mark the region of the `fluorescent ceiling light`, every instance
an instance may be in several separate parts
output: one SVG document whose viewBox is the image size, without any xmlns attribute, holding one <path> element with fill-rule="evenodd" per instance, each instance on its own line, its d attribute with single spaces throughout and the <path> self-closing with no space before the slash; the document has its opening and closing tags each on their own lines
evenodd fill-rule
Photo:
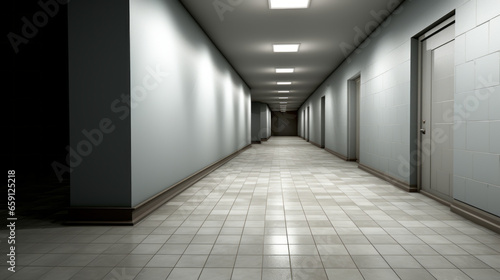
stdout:
<svg viewBox="0 0 500 280">
<path fill-rule="evenodd" d="M 276 68 L 276 73 L 294 73 L 294 70 L 296 69 L 292 68 Z"/>
<path fill-rule="evenodd" d="M 278 93 L 290 93 L 290 91 L 289 90 L 286 90 L 282 91 L 278 91 Z"/>
<path fill-rule="evenodd" d="M 287 104 L 287 102 L 280 102 L 280 104 Z"/>
<path fill-rule="evenodd" d="M 288 97 L 280 97 L 278 98 L 284 100 L 290 98 Z"/>
<path fill-rule="evenodd" d="M 270 9 L 304 9 L 309 7 L 310 0 L 269 0 L 269 5 Z"/>
<path fill-rule="evenodd" d="M 290 85 L 293 83 L 291 82 L 277 82 L 277 85 Z"/>
<path fill-rule="evenodd" d="M 298 52 L 300 44 L 273 44 L 273 51 L 276 52 Z"/>
</svg>

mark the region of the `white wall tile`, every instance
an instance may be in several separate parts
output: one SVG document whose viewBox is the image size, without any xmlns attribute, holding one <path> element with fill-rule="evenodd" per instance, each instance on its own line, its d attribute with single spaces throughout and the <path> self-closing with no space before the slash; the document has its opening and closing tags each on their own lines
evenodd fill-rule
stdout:
<svg viewBox="0 0 500 280">
<path fill-rule="evenodd" d="M 380 166 L 380 170 L 385 173 L 387 173 L 389 168 L 388 165 L 389 167 L 389 159 L 382 157 L 381 157 L 379 162 Z"/>
<path fill-rule="evenodd" d="M 463 150 L 455 150 L 454 155 L 454 175 L 457 176 L 473 179 L 473 157 L 474 153 L 472 152 L 467 151 Z"/>
<path fill-rule="evenodd" d="M 454 116 L 453 118 L 454 111 L 454 107 L 455 105 L 453 100 L 452 100 L 442 103 L 441 102 L 443 111 L 442 110 L 442 115 L 441 117 L 444 123 L 453 123 L 454 121 Z"/>
<path fill-rule="evenodd" d="M 467 123 L 465 122 L 456 122 L 458 123 L 455 123 L 453 134 L 454 132 L 454 148 L 457 149 L 466 149 L 467 131 Z"/>
<path fill-rule="evenodd" d="M 463 104 L 464 111 L 466 112 L 468 121 L 483 121 L 489 119 L 489 113 L 488 115 L 489 107 L 488 100 L 480 97 L 482 93 L 482 90 L 478 90 L 473 92 L 469 92 L 466 97 Z"/>
<path fill-rule="evenodd" d="M 466 62 L 466 38 L 465 34 L 464 34 L 457 37 L 456 36 L 455 43 L 455 64 L 457 65 L 462 64 Z"/>
<path fill-rule="evenodd" d="M 500 1 L 496 0 L 477 0 L 477 23 L 478 25 L 490 20 L 499 14 L 500 14 Z"/>
<path fill-rule="evenodd" d="M 485 23 L 477 27 L 470 31 L 466 35 L 466 60 L 468 61 L 479 58 L 489 53 L 489 23 Z"/>
<path fill-rule="evenodd" d="M 408 182 L 408 180 L 406 176 L 406 174 L 401 174 L 401 168 L 402 162 L 401 162 L 397 160 L 388 160 L 388 168 L 387 173 L 392 176 L 396 178 L 405 182 Z"/>
<path fill-rule="evenodd" d="M 500 204 L 498 200 L 500 196 L 500 187 L 491 185 L 489 185 L 488 188 L 488 210 L 492 213 L 498 216 L 500 216 Z"/>
<path fill-rule="evenodd" d="M 384 75 L 380 75 L 373 79 L 370 84 L 371 88 L 370 87 L 371 94 L 375 94 L 380 92 L 383 91 L 384 79 Z"/>
<path fill-rule="evenodd" d="M 456 176 L 454 176 L 453 179 L 453 197 L 458 200 L 464 202 L 465 202 L 466 198 L 466 194 L 465 196 L 466 190 L 466 180 L 467 179 Z"/>
<path fill-rule="evenodd" d="M 454 111 L 454 118 L 455 122 L 462 122 L 467 120 L 468 116 L 468 115 L 465 108 L 465 103 L 466 97 L 470 95 L 471 94 L 470 90 L 469 92 L 466 92 L 455 94 L 454 104 L 455 102 Z"/>
<path fill-rule="evenodd" d="M 473 177 L 475 180 L 498 186 L 500 186 L 500 156 L 498 155 L 482 153 L 475 153 L 473 157 L 473 162 L 474 166 L 473 169 Z"/>
<path fill-rule="evenodd" d="M 500 121 L 496 122 L 490 122 L 490 152 L 496 154 L 500 154 Z"/>
<path fill-rule="evenodd" d="M 488 204 L 488 185 L 486 184 L 471 180 L 466 179 L 466 197 L 465 202 L 479 208 L 486 209 Z"/>
<path fill-rule="evenodd" d="M 472 0 L 468 2 L 461 6 L 456 9 L 456 34 L 459 35 L 464 33 L 468 31 L 476 26 L 476 0 Z"/>
<path fill-rule="evenodd" d="M 492 120 L 500 120 L 500 86 L 496 87 L 495 87 L 487 89 L 489 96 L 488 100 L 489 106 L 489 119 Z"/>
<path fill-rule="evenodd" d="M 484 152 L 489 152 L 489 122 L 467 122 L 467 150 L 471 151 Z"/>
<path fill-rule="evenodd" d="M 467 63 L 460 65 L 456 67 L 456 93 L 461 93 L 474 90 L 475 88 L 475 65 L 474 61 L 472 61 Z"/>
<path fill-rule="evenodd" d="M 498 51 L 500 51 L 500 16 L 497 17 L 490 21 L 490 27 L 489 44 L 490 42 L 489 49 L 490 53 Z"/>
<path fill-rule="evenodd" d="M 406 83 L 410 82 L 410 75 L 411 65 L 410 60 L 407 60 L 407 61 L 399 65 L 395 68 L 398 74 L 397 76 L 398 80 L 398 84 Z"/>
<path fill-rule="evenodd" d="M 492 54 L 485 56 L 476 60 L 475 70 L 476 74 L 476 89 L 484 88 L 489 87 L 496 86 L 500 84 L 500 51 Z"/>
<path fill-rule="evenodd" d="M 401 130 L 402 129 L 401 125 L 393 125 L 391 131 L 392 134 L 391 141 L 397 143 L 401 143 L 402 139 L 401 138 L 402 133 Z"/>
<path fill-rule="evenodd" d="M 394 88 L 394 99 L 395 97 L 394 104 L 396 106 L 408 104 L 409 104 L 410 92 L 410 84 L 409 82 L 407 83 L 400 84 Z"/>
</svg>

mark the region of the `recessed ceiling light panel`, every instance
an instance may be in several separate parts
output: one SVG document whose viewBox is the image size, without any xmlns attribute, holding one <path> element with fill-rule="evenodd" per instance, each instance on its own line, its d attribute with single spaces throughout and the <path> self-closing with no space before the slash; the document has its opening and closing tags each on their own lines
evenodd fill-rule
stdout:
<svg viewBox="0 0 500 280">
<path fill-rule="evenodd" d="M 284 100 L 289 99 L 289 97 L 280 97 L 278 98 Z"/>
<path fill-rule="evenodd" d="M 299 50 L 300 44 L 273 44 L 273 52 L 298 52 Z"/>
<path fill-rule="evenodd" d="M 294 73 L 295 69 L 293 68 L 276 68 L 276 73 Z"/>
<path fill-rule="evenodd" d="M 290 85 L 293 83 L 291 82 L 277 82 L 277 85 Z"/>
<path fill-rule="evenodd" d="M 269 0 L 269 8 L 272 9 L 303 9 L 308 8 L 310 4 L 310 0 Z"/>
<path fill-rule="evenodd" d="M 282 91 L 278 91 L 278 93 L 290 93 L 290 91 L 286 90 Z"/>
</svg>

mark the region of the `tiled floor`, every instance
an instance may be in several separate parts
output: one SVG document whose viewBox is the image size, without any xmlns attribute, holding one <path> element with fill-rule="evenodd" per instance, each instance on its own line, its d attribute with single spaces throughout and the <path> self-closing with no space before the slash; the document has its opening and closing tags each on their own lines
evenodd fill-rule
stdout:
<svg viewBox="0 0 500 280">
<path fill-rule="evenodd" d="M 254 146 L 166 204 L 135 227 L 89 226 L 21 229 L 17 231 L 18 249 L 17 273 L 7 272 L 6 262 L 0 273 L 1 279 L 113 279 L 120 280 L 143 279 L 197 279 L 201 280 L 246 279 L 312 279 L 316 280 L 327 279 L 417 279 L 500 279 L 500 236 L 450 212 L 448 208 L 419 194 L 406 193 L 358 169 L 355 164 L 344 162 L 299 138 L 273 138 L 263 144 Z M 5 231 L 0 242 L 5 253 Z"/>
</svg>

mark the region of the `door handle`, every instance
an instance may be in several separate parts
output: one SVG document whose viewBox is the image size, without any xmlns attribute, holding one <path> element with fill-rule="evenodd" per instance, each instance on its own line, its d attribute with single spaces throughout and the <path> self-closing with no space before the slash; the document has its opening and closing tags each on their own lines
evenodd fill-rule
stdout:
<svg viewBox="0 0 500 280">
<path fill-rule="evenodd" d="M 422 128 L 421 130 L 420 128 L 420 132 L 423 134 L 426 134 L 426 129 Z"/>
</svg>

